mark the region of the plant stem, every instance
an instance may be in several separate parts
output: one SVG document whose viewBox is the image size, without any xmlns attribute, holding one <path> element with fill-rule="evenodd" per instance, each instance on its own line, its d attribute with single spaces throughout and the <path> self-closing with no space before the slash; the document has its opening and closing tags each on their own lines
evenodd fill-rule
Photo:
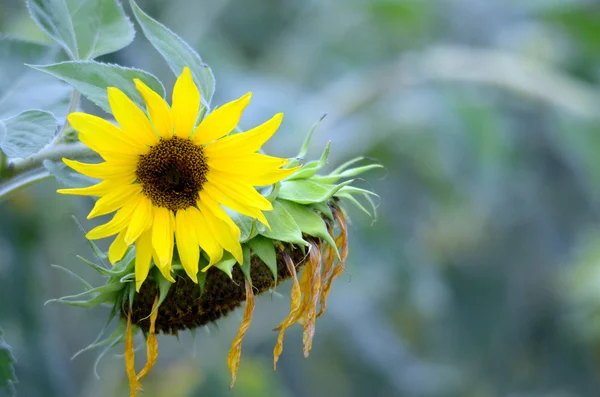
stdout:
<svg viewBox="0 0 600 397">
<path fill-rule="evenodd" d="M 97 156 L 97 154 L 81 143 L 73 144 L 57 144 L 46 149 L 26 159 L 12 161 L 8 164 L 3 176 L 5 180 L 0 186 L 0 202 L 9 195 L 27 186 L 51 177 L 50 173 L 42 167 L 45 160 L 58 161 L 64 157 L 73 158 L 84 158 Z"/>
</svg>

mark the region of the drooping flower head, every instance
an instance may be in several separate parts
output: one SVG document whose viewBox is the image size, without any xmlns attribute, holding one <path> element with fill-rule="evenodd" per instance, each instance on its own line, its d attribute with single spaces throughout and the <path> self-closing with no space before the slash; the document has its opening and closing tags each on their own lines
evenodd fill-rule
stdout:
<svg viewBox="0 0 600 397">
<path fill-rule="evenodd" d="M 250 101 L 251 93 L 215 109 L 196 125 L 201 107 L 201 97 L 187 66 L 174 84 L 171 106 L 141 81 L 136 79 L 135 85 L 145 102 L 148 115 L 121 91 L 112 87 L 108 87 L 108 101 L 119 127 L 97 116 L 76 112 L 68 115 L 68 121 L 79 134 L 79 139 L 102 157 L 104 162 L 97 164 L 88 164 L 63 158 L 66 164 L 78 172 L 103 181 L 90 187 L 58 190 L 62 193 L 100 197 L 87 219 L 117 211 L 109 222 L 93 229 L 85 236 L 91 240 L 116 236 L 107 254 L 112 264 L 122 259 L 130 245 L 136 244 L 135 270 L 136 290 L 139 291 L 150 270 L 152 261 L 167 280 L 174 282 L 171 272 L 175 245 L 184 269 L 191 280 L 198 282 L 198 265 L 202 250 L 210 261 L 201 271 L 205 271 L 222 259 L 224 251 L 229 252 L 239 264 L 243 263 L 243 254 L 240 242 L 240 230 L 222 206 L 269 225 L 262 211 L 273 210 L 271 203 L 253 187 L 273 184 L 295 172 L 297 168 L 281 169 L 289 160 L 256 153 L 277 130 L 284 116 L 280 113 L 260 126 L 245 132 L 227 136 L 237 125 L 244 110 Z"/>
<path fill-rule="evenodd" d="M 119 127 L 100 118 L 82 113 L 72 113 L 68 118 L 82 142 L 100 154 L 104 163 L 86 164 L 66 159 L 65 163 L 78 172 L 103 181 L 90 187 L 60 190 L 61 193 L 100 196 L 88 218 L 116 212 L 111 221 L 92 230 L 85 236 L 91 240 L 117 235 L 106 255 L 91 243 L 101 263 L 107 256 L 113 267 L 85 262 L 107 278 L 105 286 L 87 289 L 83 293 L 58 299 L 62 303 L 88 307 L 104 303 L 113 304 L 111 319 L 119 316 L 121 325 L 105 341 L 94 343 L 90 347 L 125 342 L 125 364 L 132 397 L 141 389 L 141 381 L 157 362 L 158 350 L 157 333 L 176 334 L 215 322 L 245 303 L 242 322 L 226 359 L 234 386 L 240 360 L 243 339 L 250 325 L 255 304 L 254 297 L 276 288 L 280 282 L 292 279 L 289 313 L 275 329 L 278 333 L 273 353 L 275 367 L 283 349 L 285 331 L 296 323 L 303 327 L 303 352 L 307 358 L 312 348 L 316 319 L 325 312 L 332 282 L 344 272 L 348 249 L 348 234 L 344 200 L 371 214 L 356 198 L 363 196 L 375 208 L 371 198 L 376 196 L 372 191 L 351 185 L 358 179 L 348 179 L 382 166 L 378 164 L 356 165 L 363 157 L 353 159 L 325 175 L 317 174 L 326 164 L 330 147 L 328 143 L 320 159 L 297 166 L 305 157 L 315 124 L 297 156 L 289 160 L 256 153 L 280 126 L 282 114 L 249 131 L 231 134 L 250 99 L 249 94 L 212 111 L 196 125 L 201 106 L 200 96 L 189 71 L 186 67 L 174 86 L 171 108 L 160 96 L 137 79 L 136 86 L 145 102 L 148 116 L 120 91 L 114 88 L 108 88 L 109 102 Z M 134 336 L 140 329 L 146 337 L 147 365 L 138 373 L 135 367 Z M 266 198 L 254 186 L 273 185 Z"/>
</svg>

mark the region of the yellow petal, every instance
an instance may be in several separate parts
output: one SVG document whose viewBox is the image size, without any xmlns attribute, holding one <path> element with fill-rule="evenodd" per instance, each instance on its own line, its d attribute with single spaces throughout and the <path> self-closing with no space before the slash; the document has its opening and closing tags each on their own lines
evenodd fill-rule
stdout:
<svg viewBox="0 0 600 397">
<path fill-rule="evenodd" d="M 206 206 L 206 200 L 204 201 L 198 201 L 198 205 L 207 222 L 208 228 L 219 243 L 224 249 L 232 254 L 237 261 L 241 264 L 243 263 L 243 254 L 241 245 L 239 241 L 239 228 L 236 226 L 238 233 L 238 237 L 234 236 L 235 231 L 226 223 L 221 219 L 214 215 L 212 211 Z"/>
<path fill-rule="evenodd" d="M 200 124 L 191 139 L 197 144 L 207 144 L 224 136 L 233 130 L 237 125 L 245 108 L 251 100 L 252 93 L 248 93 L 237 100 L 228 103 L 212 111 Z"/>
<path fill-rule="evenodd" d="M 78 161 L 62 158 L 63 162 L 76 171 L 82 174 L 92 178 L 108 179 L 109 178 L 125 178 L 135 174 L 136 166 L 135 162 L 127 163 L 120 163 L 106 162 L 94 164 L 82 163 Z"/>
<path fill-rule="evenodd" d="M 207 156 L 209 168 L 227 172 L 248 175 L 270 172 L 288 164 L 289 160 L 257 153 L 252 153 L 242 156 L 216 157 L 212 158 Z"/>
<path fill-rule="evenodd" d="M 108 98 L 111 109 L 116 120 L 129 137 L 145 145 L 152 146 L 156 144 L 159 140 L 149 120 L 141 109 L 121 91 L 114 87 L 108 87 Z"/>
<path fill-rule="evenodd" d="M 280 169 L 269 172 L 251 175 L 237 174 L 220 171 L 216 171 L 221 178 L 227 179 L 233 182 L 237 181 L 241 183 L 249 184 L 253 186 L 266 186 L 274 184 L 297 172 L 302 166 L 285 169 Z"/>
<path fill-rule="evenodd" d="M 138 293 L 149 272 L 152 255 L 152 234 L 150 230 L 143 232 L 135 242 L 136 248 L 135 274 L 136 280 L 136 290 Z"/>
<path fill-rule="evenodd" d="M 110 246 L 108 252 L 108 258 L 111 264 L 113 265 L 122 259 L 129 245 L 125 243 L 124 236 L 124 231 L 121 231 Z"/>
<path fill-rule="evenodd" d="M 169 106 L 161 96 L 146 85 L 139 79 L 134 79 L 135 86 L 142 96 L 146 104 L 149 115 L 159 136 L 165 138 L 170 138 L 173 134 L 173 127 L 171 117 L 171 110 Z"/>
<path fill-rule="evenodd" d="M 108 223 L 96 227 L 86 234 L 86 239 L 93 240 L 108 237 L 118 233 L 126 228 L 137 205 L 141 196 L 140 194 L 137 199 L 127 202 L 114 216 Z"/>
<path fill-rule="evenodd" d="M 209 145 L 205 148 L 205 152 L 208 157 L 213 157 L 222 156 L 229 157 L 236 155 L 257 152 L 265 142 L 270 139 L 279 127 L 283 118 L 283 113 L 279 113 L 266 122 L 254 128 L 243 133 L 234 134 L 223 138 Z"/>
<path fill-rule="evenodd" d="M 198 245 L 199 244 L 202 249 L 209 257 L 209 265 L 201 270 L 205 272 L 208 268 L 221 260 L 223 255 L 223 250 L 213 234 L 211 232 L 204 216 L 199 210 L 194 207 L 189 207 L 187 211 L 191 222 L 194 227 Z"/>
<path fill-rule="evenodd" d="M 215 201 L 231 209 L 232 210 L 247 216 L 257 219 L 262 223 L 268 227 L 269 225 L 267 220 L 263 213 L 259 210 L 253 207 L 247 206 L 236 201 L 230 197 L 226 195 L 219 190 L 213 185 L 209 183 L 205 183 L 202 188 L 208 195 L 211 198 Z"/>
<path fill-rule="evenodd" d="M 199 257 L 199 247 L 193 223 L 193 219 L 189 217 L 188 212 L 184 209 L 177 211 L 175 219 L 176 220 L 175 235 L 180 259 L 184 269 L 192 281 L 196 283 L 198 282 L 197 278 Z"/>
<path fill-rule="evenodd" d="M 108 214 L 115 211 L 123 206 L 128 201 L 140 194 L 142 190 L 141 184 L 131 184 L 127 185 L 123 185 L 116 187 L 109 193 L 97 200 L 93 208 L 86 218 L 91 219 L 95 217 Z"/>
<path fill-rule="evenodd" d="M 175 280 L 172 276 L 171 274 L 172 266 L 172 256 L 166 266 L 158 266 L 159 260 L 155 250 L 154 249 L 152 254 L 154 262 L 157 266 L 157 267 L 165 279 L 173 283 L 175 282 Z"/>
<path fill-rule="evenodd" d="M 169 209 L 161 207 L 156 207 L 154 213 L 154 218 L 152 230 L 152 245 L 157 255 L 158 261 L 157 266 L 165 268 L 172 259 L 174 240 L 174 231 L 172 225 L 172 221 L 173 213 Z"/>
<path fill-rule="evenodd" d="M 58 189 L 57 192 L 61 194 L 68 194 L 86 196 L 103 196 L 112 192 L 115 188 L 119 186 L 131 184 L 136 178 L 134 174 L 132 174 L 122 178 L 112 179 L 103 181 L 95 185 L 83 188 Z"/>
<path fill-rule="evenodd" d="M 188 67 L 184 67 L 183 71 L 176 81 L 173 91 L 172 98 L 172 113 L 175 135 L 185 139 L 190 137 L 197 118 L 200 106 L 200 94 L 193 80 L 193 77 Z"/>
<path fill-rule="evenodd" d="M 201 191 L 198 196 L 197 204 L 202 203 L 204 208 L 208 209 L 211 213 L 225 223 L 231 230 L 238 241 L 241 233 L 239 228 L 223 208 L 219 204 L 219 203 L 210 197 L 205 191 Z"/>
<path fill-rule="evenodd" d="M 125 236 L 125 240 L 127 244 L 131 244 L 144 232 L 152 226 L 153 214 L 153 206 L 151 200 L 142 194 L 142 196 L 137 207 L 133 213 Z"/>
<path fill-rule="evenodd" d="M 97 116 L 79 112 L 69 113 L 67 117 L 70 125 L 79 132 L 79 138 L 82 142 L 93 150 L 100 153 L 138 154 L 146 154 L 149 148 L 141 142 L 133 139 L 122 131 L 115 125 Z"/>
<path fill-rule="evenodd" d="M 264 197 L 258 193 L 254 187 L 246 183 L 242 183 L 241 180 L 236 180 L 228 179 L 226 175 L 221 174 L 217 171 L 211 171 L 206 174 L 207 181 L 217 187 L 220 191 L 241 203 L 250 206 L 263 210 L 272 210 L 272 204 Z"/>
</svg>

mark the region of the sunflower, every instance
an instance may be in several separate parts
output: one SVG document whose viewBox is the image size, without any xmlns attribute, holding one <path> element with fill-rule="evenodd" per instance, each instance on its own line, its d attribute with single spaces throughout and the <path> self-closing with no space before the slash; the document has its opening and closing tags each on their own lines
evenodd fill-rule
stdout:
<svg viewBox="0 0 600 397">
<path fill-rule="evenodd" d="M 118 126 L 93 115 L 77 112 L 69 114 L 68 121 L 79 134 L 79 139 L 104 159 L 103 163 L 89 164 L 67 159 L 62 160 L 77 172 L 102 181 L 88 188 L 59 189 L 59 193 L 100 197 L 89 214 L 88 219 L 117 211 L 110 221 L 91 230 L 86 236 L 90 241 L 117 235 L 108 250 L 108 258 L 113 265 L 122 259 L 130 245 L 136 244 L 135 270 L 136 291 L 140 290 L 153 261 L 167 281 L 175 282 L 171 273 L 175 244 L 183 268 L 191 280 L 198 282 L 199 260 L 202 252 L 207 256 L 208 264 L 200 270 L 204 272 L 222 259 L 225 251 L 229 252 L 238 263 L 243 264 L 243 253 L 240 241 L 240 229 L 222 206 L 256 220 L 269 227 L 264 211 L 273 210 L 272 203 L 254 188 L 274 184 L 297 171 L 298 167 L 282 169 L 288 163 L 287 159 L 268 156 L 257 152 L 279 127 L 283 116 L 280 112 L 266 122 L 246 132 L 229 135 L 237 125 L 251 97 L 249 93 L 212 111 L 196 126 L 201 106 L 200 93 L 187 66 L 175 82 L 171 108 L 163 98 L 137 78 L 134 82 L 146 105 L 148 115 L 120 90 L 113 87 L 108 88 L 108 101 Z"/>
</svg>

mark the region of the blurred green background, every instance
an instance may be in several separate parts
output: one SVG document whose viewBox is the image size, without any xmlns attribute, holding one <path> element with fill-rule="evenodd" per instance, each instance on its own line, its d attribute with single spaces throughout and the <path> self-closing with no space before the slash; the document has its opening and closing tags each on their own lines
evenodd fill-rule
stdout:
<svg viewBox="0 0 600 397">
<path fill-rule="evenodd" d="M 287 314 L 289 285 L 281 285 L 278 295 L 259 297 L 252 326 L 245 340 L 237 385 L 229 392 L 226 355 L 241 318 L 239 311 L 208 329 L 176 338 L 159 336 L 160 354 L 158 365 L 144 383 L 146 396 L 281 396 L 568 397 L 600 395 L 600 119 L 600 5 L 591 0 L 363 0 L 139 1 L 140 7 L 187 40 L 213 68 L 218 82 L 214 103 L 221 104 L 252 90 L 255 96 L 240 125 L 249 128 L 282 110 L 286 115 L 283 126 L 265 149 L 278 156 L 293 156 L 311 125 L 328 112 L 311 145 L 313 158 L 332 140 L 331 167 L 358 154 L 383 162 L 387 170 L 366 175 L 366 181 L 381 197 L 376 223 L 353 209 L 348 271 L 334 284 L 328 313 L 318 321 L 314 347 L 309 360 L 302 358 L 300 327 L 288 331 L 277 373 L 272 371 L 273 328 Z M 19 397 L 126 396 L 128 391 L 121 351 L 111 350 L 98 365 L 99 381 L 92 370 L 98 351 L 86 352 L 71 362 L 70 356 L 94 340 L 110 310 L 103 308 L 88 310 L 42 303 L 52 298 L 79 291 L 79 284 L 49 265 L 63 265 L 93 281 L 100 282 L 74 255 L 93 256 L 70 215 L 84 219 L 93 202 L 85 198 L 57 196 L 55 180 L 27 189 L 0 204 L 0 324 L 16 355 Z M 139 31 L 133 45 L 100 60 L 147 69 L 171 87 L 175 77 Z M 21 0 L 0 0 L 0 33 L 40 41 L 44 36 L 29 18 Z"/>
</svg>

